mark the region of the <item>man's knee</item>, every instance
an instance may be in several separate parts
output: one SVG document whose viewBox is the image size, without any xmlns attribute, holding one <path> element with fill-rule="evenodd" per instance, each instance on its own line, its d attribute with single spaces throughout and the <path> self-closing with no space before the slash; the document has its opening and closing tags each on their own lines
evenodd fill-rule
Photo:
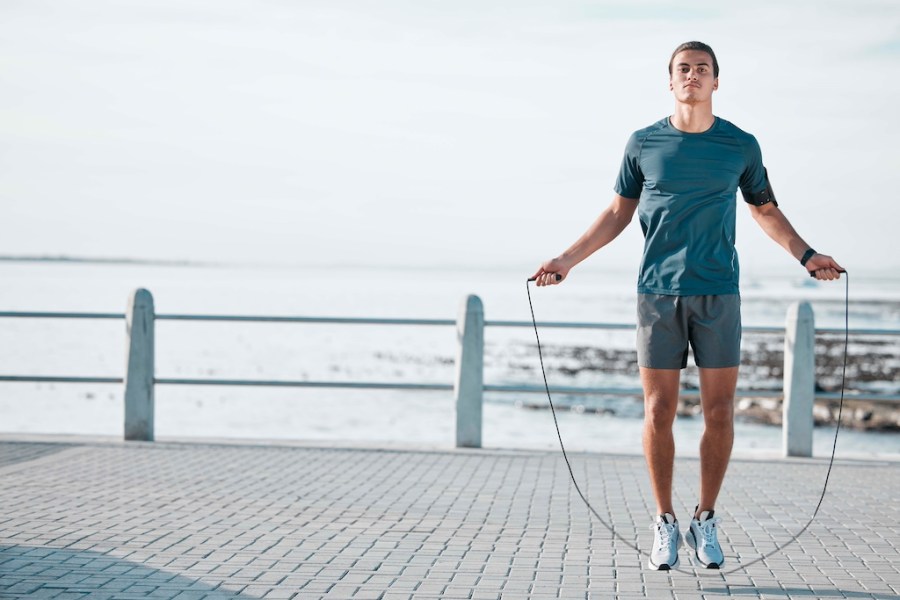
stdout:
<svg viewBox="0 0 900 600">
<path fill-rule="evenodd" d="M 727 430 L 733 428 L 734 407 L 734 402 L 732 398 L 725 398 L 719 401 L 706 403 L 703 409 L 705 427 L 720 430 Z"/>
<path fill-rule="evenodd" d="M 675 419 L 677 411 L 677 398 L 665 398 L 651 395 L 645 398 L 645 424 L 655 429 L 671 429 Z"/>
</svg>

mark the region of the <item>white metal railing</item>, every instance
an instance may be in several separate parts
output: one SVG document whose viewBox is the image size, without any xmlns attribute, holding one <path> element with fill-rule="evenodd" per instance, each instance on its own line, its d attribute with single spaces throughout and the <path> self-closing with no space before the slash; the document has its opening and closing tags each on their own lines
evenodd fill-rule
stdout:
<svg viewBox="0 0 900 600">
<path fill-rule="evenodd" d="M 537 385 L 500 385 L 484 383 L 484 327 L 533 328 L 531 321 L 485 320 L 482 301 L 472 294 L 464 299 L 457 319 L 373 318 L 180 314 L 155 314 L 152 294 L 139 288 L 130 297 L 126 313 L 41 312 L 0 311 L 0 318 L 125 319 L 127 334 L 127 369 L 124 377 L 0 375 L 0 382 L 105 383 L 125 383 L 125 409 L 124 436 L 126 440 L 154 440 L 154 390 L 156 385 L 192 385 L 453 391 L 456 405 L 456 446 L 461 447 L 481 447 L 483 392 L 544 393 L 545 387 Z M 159 378 L 155 376 L 155 321 L 193 321 L 307 323 L 344 325 L 457 326 L 457 343 L 454 383 L 281 380 L 185 378 Z M 838 392 L 815 392 L 814 369 L 815 334 L 843 334 L 845 330 L 837 328 L 815 328 L 812 310 L 808 303 L 802 302 L 790 306 L 785 327 L 745 326 L 742 331 L 749 333 L 776 333 L 785 335 L 783 391 L 736 390 L 736 397 L 784 397 L 783 437 L 785 456 L 812 456 L 813 403 L 815 399 L 838 399 Z M 641 388 L 552 386 L 551 393 L 643 396 Z M 539 328 L 634 330 L 632 323 L 538 322 Z M 855 393 L 846 397 L 858 400 L 900 401 L 900 394 Z M 900 335 L 900 329 L 851 329 L 850 335 Z M 697 397 L 700 390 L 681 390 L 683 397 Z"/>
</svg>

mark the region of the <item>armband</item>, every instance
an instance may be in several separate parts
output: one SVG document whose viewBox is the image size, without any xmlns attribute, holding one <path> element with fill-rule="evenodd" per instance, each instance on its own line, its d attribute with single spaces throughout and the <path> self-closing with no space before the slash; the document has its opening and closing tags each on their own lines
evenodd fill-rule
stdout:
<svg viewBox="0 0 900 600">
<path fill-rule="evenodd" d="M 761 206 L 771 202 L 774 206 L 778 207 L 768 176 L 767 171 L 764 167 L 764 173 L 766 181 L 766 188 L 760 192 L 749 194 L 742 189 L 742 192 L 745 202 L 757 206 Z"/>
</svg>

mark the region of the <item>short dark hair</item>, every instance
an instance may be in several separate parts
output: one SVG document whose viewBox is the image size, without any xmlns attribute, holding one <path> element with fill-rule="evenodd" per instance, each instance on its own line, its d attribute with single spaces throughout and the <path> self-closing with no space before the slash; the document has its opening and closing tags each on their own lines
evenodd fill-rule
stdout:
<svg viewBox="0 0 900 600">
<path fill-rule="evenodd" d="M 682 51 L 693 50 L 706 52 L 711 56 L 713 63 L 714 78 L 719 77 L 719 66 L 714 51 L 710 46 L 702 42 L 696 41 L 689 41 L 679 45 L 672 54 L 669 64 L 668 69 L 670 76 L 672 75 L 674 57 Z"/>
</svg>

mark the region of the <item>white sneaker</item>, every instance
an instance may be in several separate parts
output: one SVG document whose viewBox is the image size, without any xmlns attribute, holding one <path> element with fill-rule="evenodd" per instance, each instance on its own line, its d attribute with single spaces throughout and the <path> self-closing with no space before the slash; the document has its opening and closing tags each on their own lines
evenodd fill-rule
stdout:
<svg viewBox="0 0 900 600">
<path fill-rule="evenodd" d="M 717 538 L 717 525 L 719 518 L 714 516 L 714 511 L 702 511 L 699 519 L 692 518 L 689 530 L 685 535 L 686 542 L 693 549 L 697 561 L 707 569 L 719 569 L 724 563 L 724 556 Z"/>
<path fill-rule="evenodd" d="M 681 541 L 678 522 L 672 514 L 666 513 L 658 516 L 657 521 L 650 527 L 654 532 L 654 543 L 648 559 L 648 567 L 653 570 L 667 571 L 677 566 L 679 561 L 677 551 Z"/>
</svg>

